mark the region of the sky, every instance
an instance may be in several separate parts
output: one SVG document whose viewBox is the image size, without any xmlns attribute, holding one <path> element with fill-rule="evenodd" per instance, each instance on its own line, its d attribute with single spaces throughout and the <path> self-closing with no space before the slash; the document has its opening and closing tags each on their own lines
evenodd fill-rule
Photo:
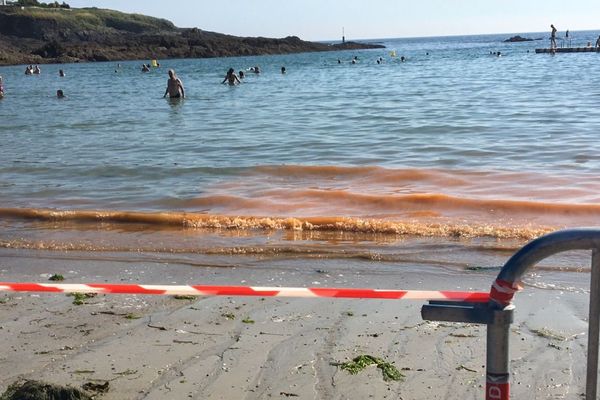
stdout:
<svg viewBox="0 0 600 400">
<path fill-rule="evenodd" d="M 66 0 L 72 7 L 98 7 L 138 13 L 167 19 L 180 27 L 195 27 L 205 30 L 241 36 L 283 37 L 293 35 L 305 40 L 340 40 L 344 30 L 346 40 L 499 33 L 520 33 L 549 31 L 551 22 L 560 31 L 570 31 L 600 29 L 600 0 L 354 0 L 173 0 L 167 1 L 145 0 Z"/>
</svg>

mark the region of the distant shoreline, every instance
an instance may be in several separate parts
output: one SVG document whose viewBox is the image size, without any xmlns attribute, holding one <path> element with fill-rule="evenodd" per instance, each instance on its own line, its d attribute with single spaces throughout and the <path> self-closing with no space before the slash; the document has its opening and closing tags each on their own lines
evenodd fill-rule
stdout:
<svg viewBox="0 0 600 400">
<path fill-rule="evenodd" d="M 0 65 L 67 63 L 156 59 L 176 59 L 248 56 L 310 52 L 386 48 L 382 45 L 353 42 L 332 44 L 304 41 L 294 35 L 279 39 L 258 37 L 239 37 L 192 28 L 179 28 L 169 21 L 137 14 L 128 14 L 106 9 L 88 8 L 63 10 L 31 7 L 0 6 Z"/>
</svg>

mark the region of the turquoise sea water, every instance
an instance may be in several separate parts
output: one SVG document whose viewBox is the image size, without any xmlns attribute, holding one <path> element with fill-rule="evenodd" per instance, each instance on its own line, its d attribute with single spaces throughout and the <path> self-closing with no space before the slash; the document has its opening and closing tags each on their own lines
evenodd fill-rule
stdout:
<svg viewBox="0 0 600 400">
<path fill-rule="evenodd" d="M 545 227 L 582 225 L 600 217 L 600 183 L 596 180 L 600 166 L 600 85 L 600 53 L 535 55 L 534 48 L 548 46 L 548 40 L 519 43 L 502 43 L 511 34 L 430 38 L 377 40 L 387 49 L 252 57 L 160 61 L 161 67 L 142 74 L 139 61 L 81 64 L 43 65 L 41 76 L 24 76 L 24 66 L 0 67 L 7 96 L 0 102 L 0 201 L 6 218 L 18 217 L 14 211 L 58 210 L 65 211 L 145 212 L 164 222 L 162 213 L 187 212 L 209 218 L 225 216 L 300 218 L 350 218 L 340 231 L 398 232 L 397 222 L 413 224 L 417 233 L 422 227 L 491 225 L 499 231 L 528 223 Z M 168 69 L 174 68 L 186 87 L 187 99 L 175 102 L 163 99 Z M 220 84 L 228 67 L 247 72 L 242 84 L 235 87 Z M 575 46 L 598 38 L 598 32 L 573 32 Z M 209 226 L 256 227 L 255 223 L 219 222 Z M 259 76 L 246 70 L 255 64 L 262 68 Z M 67 99 L 55 98 L 57 88 L 65 91 Z M 529 33 L 521 36 L 544 38 L 547 33 Z M 432 234 L 444 236 L 449 233 L 442 229 Z M 66 71 L 66 77 L 58 77 L 58 69 Z M 358 64 L 349 63 L 357 55 Z"/>
</svg>

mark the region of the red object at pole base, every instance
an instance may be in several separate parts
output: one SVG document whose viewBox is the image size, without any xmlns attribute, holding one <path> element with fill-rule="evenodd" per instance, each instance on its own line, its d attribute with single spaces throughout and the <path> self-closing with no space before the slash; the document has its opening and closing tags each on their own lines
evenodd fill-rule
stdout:
<svg viewBox="0 0 600 400">
<path fill-rule="evenodd" d="M 509 400 L 510 398 L 509 387 L 509 383 L 496 383 L 486 382 L 486 400 Z"/>
</svg>

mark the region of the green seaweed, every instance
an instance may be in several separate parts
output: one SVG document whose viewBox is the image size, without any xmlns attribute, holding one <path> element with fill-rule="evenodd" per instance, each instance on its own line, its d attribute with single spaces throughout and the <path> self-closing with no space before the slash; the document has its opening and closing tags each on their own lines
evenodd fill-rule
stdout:
<svg viewBox="0 0 600 400">
<path fill-rule="evenodd" d="M 232 313 L 225 313 L 221 314 L 221 316 L 228 320 L 233 320 L 235 319 L 235 315 Z"/>
<path fill-rule="evenodd" d="M 242 320 L 242 323 L 250 324 L 254 324 L 256 322 L 248 317 L 246 317 L 246 318 Z"/>
<path fill-rule="evenodd" d="M 351 361 L 339 364 L 340 368 L 349 372 L 350 374 L 355 375 L 369 366 L 376 365 L 382 372 L 384 381 L 401 381 L 405 376 L 392 364 L 384 361 L 383 359 L 369 355 L 359 355 Z"/>
<path fill-rule="evenodd" d="M 91 400 L 91 397 L 82 391 L 75 388 L 66 387 L 30 380 L 29 380 L 12 383 L 0 397 L 0 400 L 37 400 Z"/>
<path fill-rule="evenodd" d="M 565 336 L 561 335 L 550 330 L 546 328 L 542 328 L 540 329 L 531 329 L 531 332 L 540 337 L 561 341 L 566 341 L 567 339 Z"/>
<path fill-rule="evenodd" d="M 174 295 L 173 298 L 177 300 L 195 300 L 197 297 L 198 296 L 190 295 Z"/>
<path fill-rule="evenodd" d="M 73 302 L 74 305 L 81 305 L 85 304 L 85 300 L 96 296 L 96 293 L 70 293 L 66 295 L 74 297 Z"/>
<path fill-rule="evenodd" d="M 48 280 L 53 281 L 64 281 L 65 279 L 63 275 L 58 274 L 54 274 L 48 278 L 50 279 Z"/>
</svg>

